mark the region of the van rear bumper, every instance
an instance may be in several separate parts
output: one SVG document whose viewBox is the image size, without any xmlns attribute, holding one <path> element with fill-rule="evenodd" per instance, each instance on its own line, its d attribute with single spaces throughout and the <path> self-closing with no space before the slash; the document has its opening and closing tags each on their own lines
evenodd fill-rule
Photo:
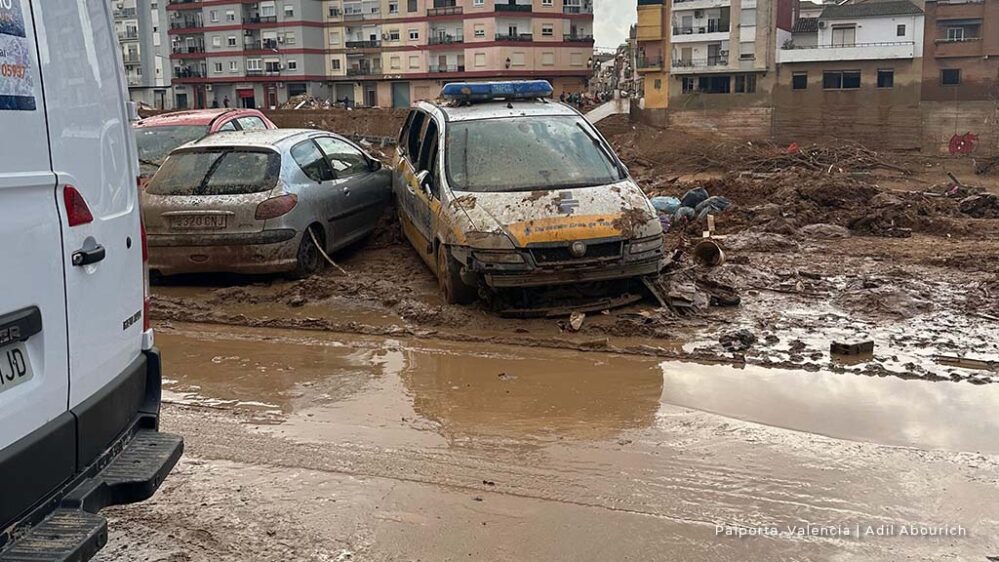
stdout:
<svg viewBox="0 0 999 562">
<path fill-rule="evenodd" d="M 184 441 L 179 437 L 158 432 L 161 372 L 159 352 L 155 348 L 144 353 L 114 380 L 91 398 L 25 438 L 0 452 L 0 496 L 4 501 L 0 502 L 0 562 L 88 560 L 107 542 L 106 520 L 97 514 L 105 507 L 142 501 L 152 496 L 180 458 Z"/>
</svg>

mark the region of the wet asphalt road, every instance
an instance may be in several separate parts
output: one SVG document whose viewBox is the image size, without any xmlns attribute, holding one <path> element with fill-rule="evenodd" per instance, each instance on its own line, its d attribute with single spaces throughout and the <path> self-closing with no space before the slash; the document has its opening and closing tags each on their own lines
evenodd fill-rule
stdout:
<svg viewBox="0 0 999 562">
<path fill-rule="evenodd" d="M 164 430 L 186 435 L 187 456 L 151 502 L 110 510 L 112 538 L 99 559 L 105 561 L 587 560 L 982 560 L 999 554 L 999 420 L 999 387 L 681 364 L 607 354 L 406 340 L 179 323 L 156 334 L 165 358 Z M 737 527 L 762 536 L 737 538 Z M 909 536 L 932 532 L 950 536 Z"/>
</svg>

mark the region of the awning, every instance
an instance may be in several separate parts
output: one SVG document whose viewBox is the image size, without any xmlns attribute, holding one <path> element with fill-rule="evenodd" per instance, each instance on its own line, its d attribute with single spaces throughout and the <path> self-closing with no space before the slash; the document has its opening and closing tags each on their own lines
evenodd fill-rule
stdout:
<svg viewBox="0 0 999 562">
<path fill-rule="evenodd" d="M 254 89 L 237 89 L 237 94 L 239 98 L 254 98 Z"/>
</svg>

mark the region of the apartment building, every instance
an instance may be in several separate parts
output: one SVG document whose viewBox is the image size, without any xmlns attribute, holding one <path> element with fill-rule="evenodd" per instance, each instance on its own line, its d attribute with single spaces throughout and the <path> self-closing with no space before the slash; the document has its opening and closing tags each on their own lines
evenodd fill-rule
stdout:
<svg viewBox="0 0 999 562">
<path fill-rule="evenodd" d="M 331 96 L 326 74 L 324 3 L 316 0 L 203 0 L 171 0 L 168 6 L 174 91 L 177 107 L 203 107 L 222 106 L 254 108 L 276 107 L 292 96 L 307 94 L 323 98 Z"/>
<path fill-rule="evenodd" d="M 122 52 L 125 72 L 131 100 L 161 109 L 172 109 L 174 99 L 170 93 L 172 70 L 170 62 L 170 44 L 166 29 L 166 19 L 165 0 L 111 0 L 113 19 Z"/>
<path fill-rule="evenodd" d="M 515 79 L 539 78 L 551 80 L 556 92 L 585 90 L 593 53 L 593 0 L 327 0 L 325 6 L 327 64 L 326 71 L 333 95 L 337 100 L 350 99 L 355 105 L 407 107 L 414 100 L 435 98 L 444 83 L 459 80 Z"/>
<path fill-rule="evenodd" d="M 635 70 L 641 79 L 642 89 L 642 101 L 644 109 L 664 109 L 668 107 L 670 44 L 671 31 L 669 6 L 662 0 L 638 0 L 638 22 L 635 31 Z"/>
<path fill-rule="evenodd" d="M 671 15 L 671 59 L 670 73 L 674 79 L 669 93 L 671 106 L 727 106 L 766 101 L 774 88 L 777 50 L 791 36 L 795 7 L 793 0 L 674 0 Z"/>
<path fill-rule="evenodd" d="M 826 5 L 817 17 L 800 17 L 794 26 L 791 40 L 784 43 L 778 53 L 777 87 L 774 93 L 775 114 L 773 123 L 783 139 L 813 138 L 818 130 L 822 136 L 866 140 L 901 149 L 911 149 L 920 147 L 920 92 L 923 67 L 924 35 L 924 11 L 909 0 L 881 0 L 870 2 Z"/>
<path fill-rule="evenodd" d="M 925 7 L 926 29 L 924 40 L 924 52 L 922 82 L 922 98 L 928 101 L 950 101 L 999 100 L 999 3 L 995 0 L 926 0 Z"/>
</svg>

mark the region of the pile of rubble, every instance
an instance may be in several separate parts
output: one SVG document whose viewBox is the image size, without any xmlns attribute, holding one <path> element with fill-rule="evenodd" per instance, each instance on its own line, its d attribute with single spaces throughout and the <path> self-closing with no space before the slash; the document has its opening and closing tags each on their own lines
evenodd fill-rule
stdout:
<svg viewBox="0 0 999 562">
<path fill-rule="evenodd" d="M 323 100 L 304 94 L 296 96 L 292 97 L 278 108 L 281 110 L 308 110 L 329 109 L 335 106 L 330 100 Z"/>
</svg>

